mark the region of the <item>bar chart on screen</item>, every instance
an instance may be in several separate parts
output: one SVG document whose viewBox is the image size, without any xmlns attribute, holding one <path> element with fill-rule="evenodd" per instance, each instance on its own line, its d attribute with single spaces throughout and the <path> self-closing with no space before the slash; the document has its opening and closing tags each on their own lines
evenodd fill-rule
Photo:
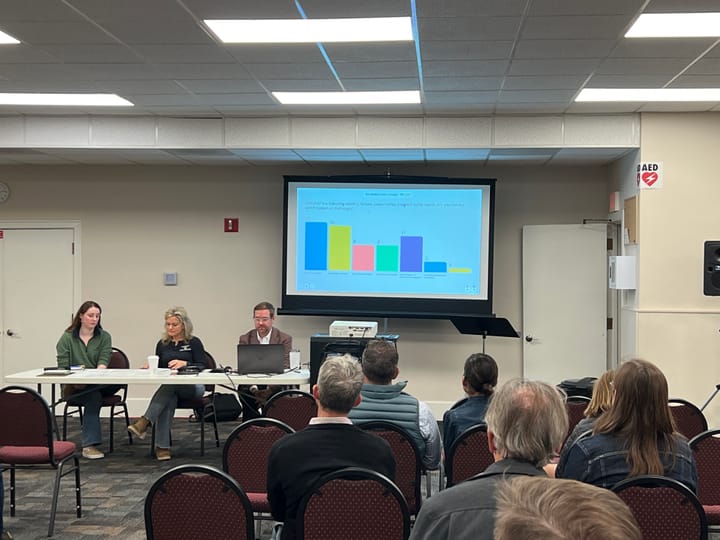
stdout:
<svg viewBox="0 0 720 540">
<path fill-rule="evenodd" d="M 420 290 L 427 294 L 476 294 L 481 262 L 480 241 L 482 223 L 477 209 L 482 207 L 482 194 L 479 190 L 442 189 L 380 191 L 366 188 L 354 190 L 314 190 L 307 196 L 299 190 L 297 234 L 297 285 L 298 290 L 353 291 L 353 292 L 415 294 Z"/>
</svg>

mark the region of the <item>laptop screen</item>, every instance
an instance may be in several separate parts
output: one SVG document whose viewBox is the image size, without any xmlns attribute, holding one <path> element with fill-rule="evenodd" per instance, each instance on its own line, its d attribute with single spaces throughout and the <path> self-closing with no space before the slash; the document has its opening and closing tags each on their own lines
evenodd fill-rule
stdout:
<svg viewBox="0 0 720 540">
<path fill-rule="evenodd" d="M 284 372 L 284 355 L 285 353 L 283 344 L 254 344 L 240 345 L 237 346 L 237 372 L 242 375 L 247 374 L 276 374 Z"/>
</svg>

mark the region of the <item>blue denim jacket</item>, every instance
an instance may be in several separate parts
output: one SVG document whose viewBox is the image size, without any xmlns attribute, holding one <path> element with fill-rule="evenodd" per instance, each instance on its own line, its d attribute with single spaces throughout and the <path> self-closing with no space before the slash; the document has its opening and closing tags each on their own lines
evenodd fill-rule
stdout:
<svg viewBox="0 0 720 540">
<path fill-rule="evenodd" d="M 485 422 L 485 415 L 489 404 L 490 396 L 477 396 L 469 397 L 466 402 L 453 409 L 446 411 L 443 417 L 443 443 L 446 455 L 447 455 L 453 443 L 464 431 L 473 426 Z"/>
<path fill-rule="evenodd" d="M 556 470 L 556 477 L 574 479 L 587 483 L 606 488 L 610 488 L 620 481 L 626 479 L 629 475 L 630 467 L 627 461 L 627 451 L 624 447 L 624 440 L 618 436 L 607 434 L 598 434 L 579 438 L 561 459 Z M 661 457 L 665 467 L 664 476 L 674 479 L 684 484 L 697 494 L 697 471 L 694 457 L 686 439 L 681 436 L 676 436 L 676 449 L 674 459 L 672 455 L 667 452 L 661 452 Z"/>
</svg>

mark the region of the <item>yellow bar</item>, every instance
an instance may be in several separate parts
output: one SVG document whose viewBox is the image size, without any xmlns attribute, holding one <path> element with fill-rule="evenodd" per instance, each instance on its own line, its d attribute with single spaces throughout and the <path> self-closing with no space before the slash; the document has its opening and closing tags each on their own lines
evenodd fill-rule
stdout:
<svg viewBox="0 0 720 540">
<path fill-rule="evenodd" d="M 349 271 L 351 267 L 351 226 L 329 225 L 329 247 L 328 270 L 345 271 Z"/>
<path fill-rule="evenodd" d="M 448 270 L 449 273 L 470 273 L 471 269 L 470 268 L 450 267 Z"/>
</svg>

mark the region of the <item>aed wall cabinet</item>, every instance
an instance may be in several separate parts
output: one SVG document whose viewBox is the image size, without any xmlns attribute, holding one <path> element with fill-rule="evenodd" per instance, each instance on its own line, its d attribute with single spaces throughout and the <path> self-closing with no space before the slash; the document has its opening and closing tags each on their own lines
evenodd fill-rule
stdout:
<svg viewBox="0 0 720 540">
<path fill-rule="evenodd" d="M 608 270 L 609 288 L 614 289 L 636 289 L 636 256 L 610 256 Z"/>
</svg>

